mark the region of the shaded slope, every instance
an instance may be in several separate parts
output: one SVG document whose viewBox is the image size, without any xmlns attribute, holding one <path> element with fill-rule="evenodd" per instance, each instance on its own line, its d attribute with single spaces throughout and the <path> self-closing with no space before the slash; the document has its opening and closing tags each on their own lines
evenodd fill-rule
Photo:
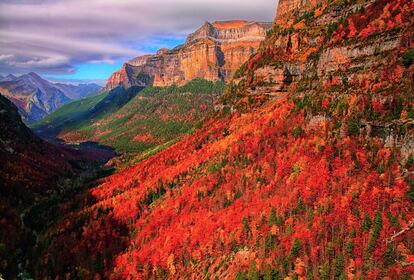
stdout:
<svg viewBox="0 0 414 280">
<path fill-rule="evenodd" d="M 2 155 L 1 160 L 1 168 L 0 173 L 2 194 L 6 196 L 15 196 L 16 201 L 23 199 L 26 194 L 30 197 L 31 192 L 39 190 L 42 191 L 42 184 L 47 184 L 47 181 L 56 176 L 62 175 L 71 171 L 71 166 L 67 162 L 71 158 L 64 154 L 64 151 L 40 139 L 31 132 L 23 123 L 16 107 L 7 99 L 0 95 L 0 109 L 1 117 L 0 128 L 2 132 L 0 139 L 0 147 Z"/>
<path fill-rule="evenodd" d="M 31 241 L 30 234 L 21 227 L 18 208 L 23 208 L 32 203 L 38 198 L 46 194 L 52 187 L 54 182 L 59 178 L 72 174 L 74 170 L 69 161 L 74 158 L 67 151 L 49 144 L 35 136 L 23 123 L 16 107 L 7 99 L 0 95 L 0 177 L 0 257 L 1 261 L 0 272 L 6 279 L 13 279 L 17 274 L 17 263 L 23 252 L 21 247 Z"/>
<path fill-rule="evenodd" d="M 114 153 L 110 150 L 95 146 L 79 147 L 75 150 L 70 147 L 52 144 L 45 141 L 36 136 L 23 122 L 16 106 L 6 98 L 0 95 L 0 222 L 0 275 L 6 279 L 17 279 L 18 274 L 23 272 L 26 264 L 23 260 L 29 253 L 31 249 L 38 241 L 33 233 L 33 228 L 40 228 L 52 223 L 53 219 L 43 216 L 39 220 L 27 219 L 26 214 L 36 205 L 42 201 L 49 199 L 55 203 L 48 204 L 42 215 L 52 211 L 54 219 L 61 203 L 56 197 L 63 197 L 62 201 L 73 199 L 72 195 L 79 191 L 75 180 L 70 180 L 82 173 L 81 179 L 93 175 L 98 166 L 112 157 Z"/>
</svg>

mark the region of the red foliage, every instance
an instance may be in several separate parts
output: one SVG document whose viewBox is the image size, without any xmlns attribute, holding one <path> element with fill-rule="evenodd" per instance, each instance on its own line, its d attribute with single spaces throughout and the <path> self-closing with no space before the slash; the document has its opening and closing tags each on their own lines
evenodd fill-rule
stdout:
<svg viewBox="0 0 414 280">
<path fill-rule="evenodd" d="M 166 271 L 180 275 L 201 275 L 204 268 L 214 274 L 214 265 L 209 267 L 210 259 L 224 259 L 228 254 L 237 258 L 243 248 L 267 263 L 280 256 L 290 259 L 296 239 L 300 240 L 301 248 L 297 253 L 307 269 L 318 275 L 318 266 L 331 259 L 332 253 L 327 252 L 333 246 L 333 255 L 339 255 L 344 249 L 343 241 L 335 241 L 335 236 L 344 236 L 355 245 L 350 253 L 354 259 L 357 272 L 362 273 L 361 259 L 366 259 L 372 232 L 363 230 L 364 215 L 373 220 L 377 211 L 392 209 L 400 218 L 403 213 L 408 220 L 413 218 L 412 206 L 404 195 L 407 185 L 403 182 L 384 179 L 371 165 L 384 165 L 396 178 L 400 172 L 395 161 L 389 165 L 390 151 L 382 148 L 376 155 L 364 148 L 356 139 L 346 138 L 335 144 L 329 142 L 323 131 L 309 132 L 299 139 L 293 138 L 291 128 L 299 125 L 306 126 L 302 116 L 289 114 L 293 105 L 287 100 L 277 100 L 257 112 L 240 116 L 234 115 L 225 119 L 212 119 L 199 131 L 166 150 L 126 170 L 108 178 L 91 192 L 98 202 L 86 212 L 94 213 L 100 209 L 107 209 L 104 216 L 95 215 L 83 226 L 81 242 L 72 248 L 76 256 L 86 252 L 97 254 L 105 249 L 116 253 L 119 249 L 108 247 L 114 240 L 126 240 L 126 244 L 117 243 L 120 248 L 126 247 L 116 258 L 112 269 L 109 263 L 105 268 L 107 277 L 115 279 L 146 278 L 152 275 L 159 276 Z M 384 212 L 380 236 L 370 257 L 378 264 L 369 271 L 368 277 L 378 277 L 378 267 L 383 267 L 386 244 L 382 241 L 395 230 L 386 220 Z M 227 258 L 227 273 L 236 273 L 240 266 Z M 282 221 L 273 227 L 269 218 L 272 208 Z M 129 238 L 120 231 L 121 225 L 129 227 Z M 274 242 L 273 248 L 266 247 L 266 238 Z M 348 238 L 352 230 L 356 230 L 356 237 Z M 110 228 L 105 227 L 112 220 Z"/>
<path fill-rule="evenodd" d="M 385 0 L 376 1 L 375 5 L 371 6 L 362 13 L 355 13 L 349 18 L 347 27 L 340 25 L 334 36 L 334 42 L 338 42 L 339 40 L 347 38 L 350 39 L 361 37 L 362 38 L 366 38 L 377 32 L 384 32 L 398 28 L 411 25 L 412 23 L 412 12 L 414 9 L 414 5 L 412 1 L 408 0 L 389 1 Z"/>
<path fill-rule="evenodd" d="M 234 278 L 237 272 L 248 269 L 251 262 L 264 272 L 268 263 L 284 277 L 305 271 L 316 279 L 321 278 L 321 270 L 326 269 L 331 279 L 347 276 L 375 279 L 411 273 L 413 267 L 403 265 L 396 255 L 412 256 L 412 231 L 400 237 L 392 244 L 387 244 L 386 239 L 414 218 L 414 206 L 407 194 L 410 185 L 402 179 L 404 173 L 398 160 L 398 149 L 385 148 L 380 139 L 362 136 L 337 136 L 335 127 L 348 119 L 315 116 L 323 119 L 320 125 L 311 126 L 303 108 L 296 108 L 291 96 L 282 95 L 260 107 L 243 114 L 237 113 L 208 119 L 200 130 L 184 137 L 173 146 L 106 179 L 90 191 L 92 202 L 79 211 L 74 211 L 65 222 L 57 225 L 56 234 L 59 239 L 48 248 L 45 258 L 52 261 L 61 250 L 70 252 L 59 260 L 60 266 L 81 267 L 89 277 L 98 273 L 109 279 L 189 278 L 193 279 L 221 277 Z M 350 17 L 348 27 L 340 26 L 333 39 L 366 37 L 373 32 L 386 30 L 407 24 L 407 9 L 413 6 L 408 0 L 390 1 L 380 0 L 363 15 L 357 14 Z M 380 116 L 387 106 L 397 105 L 398 94 L 391 89 L 389 75 L 402 76 L 402 69 L 385 70 L 382 80 L 364 79 L 352 95 L 341 94 L 351 100 L 350 109 L 361 112 L 372 107 Z M 263 47 L 246 65 L 250 71 L 262 66 L 267 59 L 288 60 L 279 49 Z M 323 93 L 328 93 L 346 83 L 335 75 L 332 80 L 324 84 Z M 389 18 L 401 14 L 402 23 L 387 24 Z M 327 96 L 322 102 L 322 110 L 328 110 L 331 100 Z M 383 91 L 386 98 L 376 99 L 378 93 Z M 94 268 L 103 262 L 102 269 Z M 101 253 L 108 246 L 102 259 Z M 97 261 L 87 263 L 91 258 Z"/>
</svg>

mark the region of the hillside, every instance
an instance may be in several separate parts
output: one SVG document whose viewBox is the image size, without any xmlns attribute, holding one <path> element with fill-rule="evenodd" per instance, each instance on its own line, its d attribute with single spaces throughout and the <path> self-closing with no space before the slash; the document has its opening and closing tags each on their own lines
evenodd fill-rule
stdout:
<svg viewBox="0 0 414 280">
<path fill-rule="evenodd" d="M 33 134 L 23 123 L 16 107 L 6 98 L 0 95 L 0 128 L 2 132 L 0 139 L 0 149 L 2 155 L 0 161 L 0 176 L 1 180 L 0 185 L 1 193 L 7 197 L 12 197 L 18 204 L 19 200 L 32 199 L 31 194 L 34 192 L 42 192 L 43 185 L 47 185 L 47 181 L 51 179 L 71 172 L 72 168 L 68 161 L 73 158 L 69 156 L 65 150 L 52 145 L 42 140 Z"/>
<path fill-rule="evenodd" d="M 298 1 L 280 0 L 274 26 L 259 51 L 239 71 L 222 100 L 225 104 L 222 111 L 204 122 L 201 128 L 161 152 L 101 181 L 99 185 L 91 189 L 78 209 L 69 208 L 58 224 L 40 233 L 46 247 L 39 248 L 38 259 L 33 267 L 36 277 L 64 275 L 69 277 L 123 279 L 320 279 L 411 279 L 414 272 L 414 239 L 413 78 L 413 2 L 407 0 L 385 1 Z"/>
<path fill-rule="evenodd" d="M 19 250 L 20 246 L 30 239 L 30 235 L 25 230 L 21 228 L 18 207 L 24 207 L 31 204 L 38 197 L 45 194 L 51 187 L 50 181 L 54 181 L 61 177 L 70 175 L 75 171 L 73 167 L 69 162 L 73 157 L 66 151 L 46 143 L 34 135 L 23 123 L 16 107 L 7 99 L 0 95 L 0 129 L 2 132 L 0 135 L 0 187 L 0 258 L 2 261 L 0 265 L 0 272 L 4 277 L 12 279 L 12 276 L 17 275 L 17 263 L 23 251 Z"/>
<path fill-rule="evenodd" d="M 23 122 L 16 106 L 6 98 L 0 95 L 0 147 L 0 261 L 0 275 L 6 279 L 16 279 L 17 274 L 22 273 L 23 258 L 29 252 L 31 247 L 36 243 L 32 225 L 37 221 L 24 219 L 29 210 L 43 200 L 49 201 L 49 199 L 55 202 L 52 208 L 49 204 L 46 209 L 56 211 L 59 202 L 72 199 L 72 194 L 76 194 L 82 186 L 77 185 L 76 180 L 81 181 L 78 177 L 85 178 L 96 176 L 94 168 L 98 169 L 102 163 L 115 155 L 110 149 L 89 145 L 84 145 L 76 148 L 48 143 L 36 136 Z M 42 222 L 52 222 L 43 218 Z M 44 225 L 38 222 L 37 226 Z M 62 197 L 60 201 L 56 199 Z"/>
<path fill-rule="evenodd" d="M 122 68 L 116 72 L 109 78 L 106 87 L 106 91 L 121 85 L 127 88 L 131 86 L 144 86 L 148 85 L 159 86 L 183 85 L 188 82 L 196 78 L 206 79 L 212 81 L 228 81 L 243 62 L 247 60 L 258 48 L 261 42 L 265 37 L 266 31 L 270 29 L 271 23 L 266 23 L 242 21 L 219 21 L 214 23 L 207 22 L 196 31 L 188 36 L 185 44 L 178 46 L 173 49 L 161 49 L 154 55 L 148 55 L 137 57 L 124 64 Z"/>
<path fill-rule="evenodd" d="M 50 137 L 56 137 L 72 143 L 87 141 L 95 141 L 101 144 L 113 147 L 119 152 L 124 154 L 124 159 L 127 161 L 145 151 L 150 152 L 159 145 L 158 149 L 174 142 L 178 137 L 187 132 L 206 117 L 213 109 L 213 103 L 222 92 L 224 85 L 220 82 L 215 83 L 199 79 L 196 79 L 180 87 L 173 86 L 161 88 L 157 87 L 148 87 L 143 90 L 135 88 L 131 88 L 126 91 L 131 94 L 131 99 L 110 110 L 99 104 L 113 104 L 115 100 L 109 101 L 106 93 L 65 105 L 32 127 L 38 134 Z M 119 87 L 111 92 L 120 92 L 120 96 L 125 96 L 123 87 Z M 105 108 L 104 112 L 97 108 Z"/>
<path fill-rule="evenodd" d="M 57 83 L 57 84 L 52 83 L 42 78 L 34 72 L 33 72 L 17 77 L 11 74 L 0 80 L 0 93 L 9 99 L 18 107 L 19 111 L 22 116 L 24 121 L 28 123 L 32 123 L 40 120 L 47 115 L 68 102 L 82 98 L 99 91 L 102 88 L 96 84 L 87 84 L 73 85 Z"/>
<path fill-rule="evenodd" d="M 126 104 L 137 94 L 144 88 L 134 87 L 127 90 L 121 87 L 119 87 L 107 92 L 103 92 L 99 94 L 82 99 L 65 105 L 60 108 L 40 121 L 30 126 L 35 132 L 47 138 L 53 138 L 60 134 L 62 134 L 73 131 L 87 129 L 95 121 L 106 116 L 114 113 Z"/>
</svg>

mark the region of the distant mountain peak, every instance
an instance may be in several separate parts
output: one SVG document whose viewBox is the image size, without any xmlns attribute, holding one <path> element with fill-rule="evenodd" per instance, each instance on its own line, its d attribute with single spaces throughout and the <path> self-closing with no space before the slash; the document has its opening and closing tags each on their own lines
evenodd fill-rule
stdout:
<svg viewBox="0 0 414 280">
<path fill-rule="evenodd" d="M 41 79 L 42 79 L 37 73 L 33 72 L 29 72 L 27 75 Z"/>
<path fill-rule="evenodd" d="M 15 78 L 16 79 L 20 80 L 25 79 L 32 79 L 36 81 L 37 82 L 47 82 L 49 81 L 45 80 L 39 76 L 39 75 L 34 72 L 30 72 L 26 74 L 24 74 Z"/>
<path fill-rule="evenodd" d="M 8 74 L 7 76 L 0 79 L 0 81 L 11 81 L 17 78 L 17 77 L 11 74 Z"/>
<path fill-rule="evenodd" d="M 0 92 L 17 106 L 25 121 L 30 122 L 38 121 L 64 104 L 74 100 L 80 99 L 85 97 L 92 93 L 99 91 L 101 87 L 95 84 L 76 85 L 53 83 L 42 78 L 41 76 L 34 72 L 30 72 L 17 77 L 11 74 L 0 80 Z"/>
</svg>

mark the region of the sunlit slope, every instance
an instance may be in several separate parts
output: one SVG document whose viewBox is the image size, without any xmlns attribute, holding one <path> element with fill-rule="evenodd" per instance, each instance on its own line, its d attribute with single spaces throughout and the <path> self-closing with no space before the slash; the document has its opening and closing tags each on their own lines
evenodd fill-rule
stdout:
<svg viewBox="0 0 414 280">
<path fill-rule="evenodd" d="M 129 157 L 174 140 L 181 135 L 189 131 L 206 117 L 213 109 L 213 103 L 223 91 L 224 84 L 220 82 L 212 82 L 200 79 L 196 79 L 180 87 L 173 86 L 165 87 L 148 87 L 141 91 L 137 89 L 130 89 L 126 92 L 134 96 L 124 104 L 118 100 L 110 100 L 112 92 L 99 95 L 66 105 L 37 124 L 33 128 L 40 133 L 47 134 L 55 131 L 57 136 L 69 142 L 94 141 L 116 148 L 118 152 L 127 153 Z M 118 92 L 123 90 L 117 87 Z M 114 105 L 110 102 L 119 102 Z"/>
<path fill-rule="evenodd" d="M 106 92 L 67 104 L 45 118 L 31 127 L 33 129 L 39 134 L 51 137 L 61 134 L 86 128 L 95 121 L 107 115 L 115 112 L 127 103 L 134 96 L 143 88 L 132 88 L 125 90 L 120 87 L 107 92 Z"/>
</svg>

